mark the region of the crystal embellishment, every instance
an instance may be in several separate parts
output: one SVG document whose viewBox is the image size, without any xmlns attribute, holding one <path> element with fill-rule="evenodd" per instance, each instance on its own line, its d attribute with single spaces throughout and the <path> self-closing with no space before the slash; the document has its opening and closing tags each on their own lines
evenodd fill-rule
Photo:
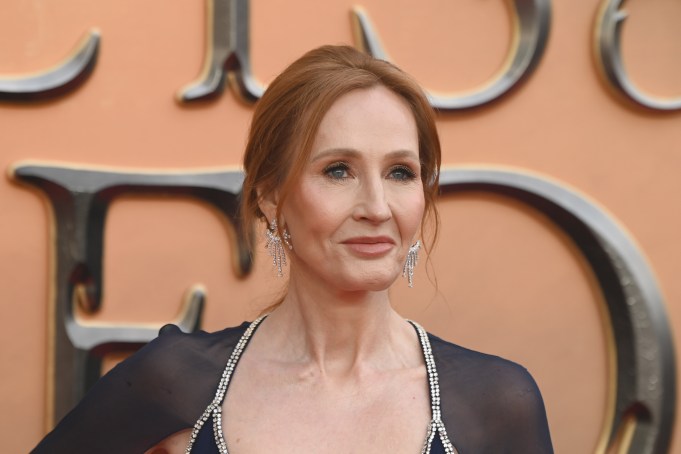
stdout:
<svg viewBox="0 0 681 454">
<path fill-rule="evenodd" d="M 232 352 L 220 380 L 215 396 L 195 424 L 185 453 L 190 454 L 199 432 L 207 421 L 212 417 L 214 438 L 220 454 L 229 454 L 222 427 L 222 406 L 231 377 L 242 354 L 256 329 L 266 317 L 266 314 L 252 322 L 245 331 Z M 427 371 L 431 406 L 431 417 L 421 454 L 430 454 L 432 442 L 435 436 L 439 436 L 446 454 L 458 454 L 447 434 L 445 426 L 441 418 L 439 380 L 430 342 L 426 331 L 418 323 L 408 320 L 417 331 Z"/>
</svg>

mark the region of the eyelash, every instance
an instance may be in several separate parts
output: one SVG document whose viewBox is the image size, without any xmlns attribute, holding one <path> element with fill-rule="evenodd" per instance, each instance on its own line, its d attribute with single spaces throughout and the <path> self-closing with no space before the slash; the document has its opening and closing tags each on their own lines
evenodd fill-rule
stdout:
<svg viewBox="0 0 681 454">
<path fill-rule="evenodd" d="M 416 179 L 417 175 L 412 169 L 406 166 L 402 165 L 398 165 L 391 168 L 388 175 L 392 175 L 394 172 L 399 171 L 405 173 L 404 177 L 400 178 L 394 178 L 395 180 L 402 181 L 410 181 Z"/>
<path fill-rule="evenodd" d="M 336 162 L 324 168 L 323 173 L 333 180 L 343 180 L 349 177 L 349 172 L 350 166 L 344 162 Z M 410 167 L 403 165 L 397 165 L 390 168 L 388 174 L 389 178 L 399 181 L 410 181 L 416 179 L 417 175 Z M 405 176 L 396 178 L 391 176 L 396 172 L 403 172 Z M 346 174 L 342 176 L 334 176 L 333 173 L 338 171 L 342 171 Z"/>
<path fill-rule="evenodd" d="M 343 180 L 348 178 L 349 170 L 349 165 L 344 162 L 336 162 L 324 168 L 323 173 L 330 178 L 336 180 Z M 332 173 L 339 170 L 343 171 L 347 174 L 341 177 L 333 176 Z"/>
</svg>

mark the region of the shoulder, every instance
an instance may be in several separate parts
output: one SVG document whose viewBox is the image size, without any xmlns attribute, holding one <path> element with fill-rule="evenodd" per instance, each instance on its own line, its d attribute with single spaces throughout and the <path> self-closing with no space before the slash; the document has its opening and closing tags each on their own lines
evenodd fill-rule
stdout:
<svg viewBox="0 0 681 454">
<path fill-rule="evenodd" d="M 160 328 L 158 337 L 151 342 L 154 343 L 181 342 L 189 344 L 199 344 L 210 345 L 218 343 L 227 344 L 236 343 L 248 326 L 250 322 L 244 322 L 237 326 L 225 328 L 219 331 L 212 332 L 208 332 L 201 330 L 187 333 L 181 330 L 177 325 L 171 324 L 167 324 Z"/>
<path fill-rule="evenodd" d="M 473 397 L 480 406 L 492 406 L 486 410 L 497 412 L 525 412 L 543 411 L 544 406 L 540 391 L 534 379 L 525 367 L 517 363 L 501 357 L 474 351 L 446 341 L 436 336 L 429 334 L 441 386 L 447 395 L 457 395 L 457 401 L 461 394 Z M 448 398 L 443 396 L 443 405 Z"/>
<path fill-rule="evenodd" d="M 245 330 L 247 323 L 237 326 L 224 329 L 220 331 L 210 333 L 203 331 L 188 333 L 183 332 L 176 325 L 168 324 L 161 328 L 158 336 L 122 363 L 120 368 L 135 373 L 141 369 L 164 372 L 158 375 L 168 376 L 167 371 L 179 368 L 194 366 L 204 363 L 210 364 L 218 368 L 224 367 L 228 356 Z"/>
<path fill-rule="evenodd" d="M 150 393 L 150 391 L 160 388 L 175 391 L 179 396 L 186 393 L 198 382 L 204 382 L 210 393 L 213 384 L 220 376 L 230 354 L 248 324 L 238 326 L 211 333 L 200 331 L 187 334 L 174 325 L 165 325 L 159 332 L 159 336 L 144 346 L 134 354 L 118 365 L 102 379 L 117 382 L 124 382 L 129 391 L 142 391 L 146 394 L 162 397 L 162 393 Z"/>
<path fill-rule="evenodd" d="M 178 348 L 181 350 L 210 349 L 221 349 L 228 350 L 234 347 L 250 323 L 245 322 L 240 325 L 223 329 L 215 332 L 208 332 L 201 330 L 188 333 L 181 330 L 178 326 L 171 324 L 167 324 L 160 329 L 158 337 L 153 340 L 141 350 L 147 349 L 155 352 L 172 348 Z"/>
<path fill-rule="evenodd" d="M 472 374 L 483 374 L 488 377 L 506 382 L 510 380 L 516 382 L 535 383 L 528 371 L 520 364 L 501 357 L 472 350 L 444 340 L 428 332 L 439 374 L 447 376 L 454 374 L 465 378 Z"/>
<path fill-rule="evenodd" d="M 82 400 L 35 449 L 35 453 L 50 452 L 98 453 L 143 452 L 172 434 L 192 427 L 214 395 L 220 377 L 230 354 L 247 324 L 213 333 L 198 332 L 188 334 L 171 325 L 167 325 L 161 329 L 159 336 L 128 358 L 120 363 L 98 381 Z"/>
<path fill-rule="evenodd" d="M 506 446 L 517 446 L 511 452 L 551 452 L 551 443 L 543 400 L 539 389 L 531 374 L 522 365 L 500 357 L 479 352 L 456 345 L 429 334 L 439 379 L 443 419 L 456 433 L 461 444 L 477 447 L 472 452 L 497 452 L 498 446 L 489 447 L 490 440 L 503 440 Z M 488 446 L 484 450 L 479 446 Z"/>
</svg>

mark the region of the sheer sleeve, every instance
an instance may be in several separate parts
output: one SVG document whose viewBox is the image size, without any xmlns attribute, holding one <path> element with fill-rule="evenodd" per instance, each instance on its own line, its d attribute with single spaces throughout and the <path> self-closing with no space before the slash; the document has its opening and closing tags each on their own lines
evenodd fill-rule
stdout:
<svg viewBox="0 0 681 454">
<path fill-rule="evenodd" d="M 160 331 L 160 336 L 114 368 L 97 382 L 84 398 L 34 449 L 34 453 L 142 453 L 173 433 L 192 427 L 212 398 L 221 374 L 230 353 L 246 325 L 211 334 L 205 333 L 184 334 L 176 326 L 168 325 Z"/>
<path fill-rule="evenodd" d="M 461 454 L 505 453 L 510 454 L 542 454 L 553 453 L 549 429 L 543 401 L 537 385 L 527 370 L 521 366 L 505 359 L 476 352 L 451 344 L 431 335 L 431 342 L 440 380 L 442 418 L 452 442 Z"/>
</svg>

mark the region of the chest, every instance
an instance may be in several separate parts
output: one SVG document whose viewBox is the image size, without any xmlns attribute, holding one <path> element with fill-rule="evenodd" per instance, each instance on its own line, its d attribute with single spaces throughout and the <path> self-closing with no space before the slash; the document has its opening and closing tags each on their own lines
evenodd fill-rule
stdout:
<svg viewBox="0 0 681 454">
<path fill-rule="evenodd" d="M 266 367 L 250 367 L 238 362 L 252 334 L 265 317 L 261 317 L 249 325 L 232 352 L 219 382 L 215 396 L 193 428 L 186 452 L 214 452 L 238 454 L 255 454 L 275 451 L 279 453 L 313 452 L 322 454 L 342 452 L 346 453 L 385 452 L 410 454 L 420 452 L 455 454 L 456 450 L 448 438 L 441 417 L 439 384 L 434 358 L 427 333 L 418 325 L 410 321 L 417 332 L 426 366 L 399 369 L 386 375 L 358 374 L 362 379 L 346 386 L 298 373 L 291 375 L 284 370 L 274 373 Z"/>
<path fill-rule="evenodd" d="M 244 362 L 232 378 L 222 409 L 223 432 L 231 453 L 271 453 L 271 446 L 277 446 L 277 452 L 284 453 L 317 452 L 351 453 L 384 452 L 412 454 L 420 452 L 426 437 L 431 412 L 425 368 L 391 371 L 371 374 L 361 380 L 342 383 L 318 377 L 305 377 L 298 371 L 271 370 Z"/>
</svg>

